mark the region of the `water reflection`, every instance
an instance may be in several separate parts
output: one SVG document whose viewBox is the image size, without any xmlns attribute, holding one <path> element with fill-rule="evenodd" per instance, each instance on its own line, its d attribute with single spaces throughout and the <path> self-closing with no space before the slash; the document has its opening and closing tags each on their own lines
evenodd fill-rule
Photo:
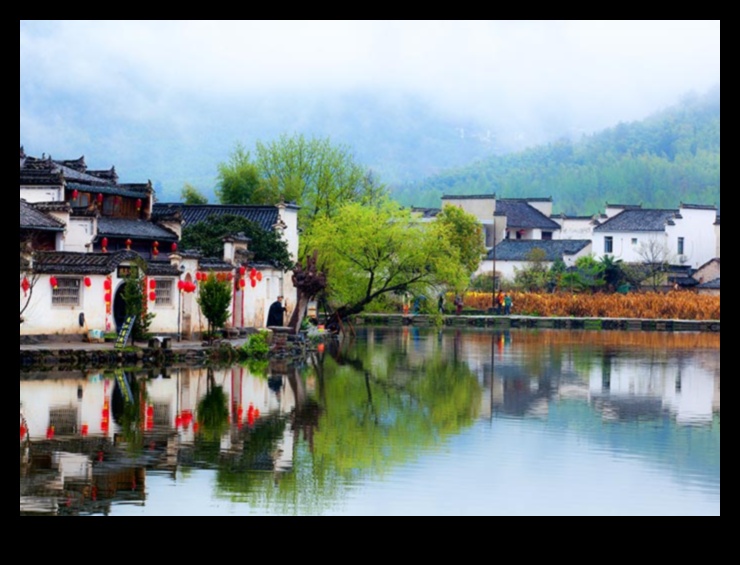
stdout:
<svg viewBox="0 0 740 565">
<path fill-rule="evenodd" d="M 21 374 L 20 483 L 21 515 L 139 514 L 254 515 L 405 513 L 390 506 L 375 508 L 378 497 L 417 497 L 404 503 L 409 514 L 490 514 L 505 512 L 503 495 L 517 500 L 517 512 L 533 514 L 616 513 L 605 494 L 599 510 L 563 506 L 531 501 L 532 475 L 542 471 L 539 461 L 497 481 L 506 487 L 506 495 L 489 484 L 525 447 L 502 443 L 508 438 L 535 438 L 539 446 L 526 456 L 546 459 L 554 468 L 575 457 L 584 457 L 582 468 L 588 469 L 592 452 L 604 453 L 621 462 L 624 456 L 645 463 L 652 481 L 672 481 L 671 488 L 695 486 L 709 498 L 693 511 L 682 492 L 667 505 L 675 513 L 719 513 L 719 336 L 708 334 L 523 330 L 493 331 L 401 329 L 363 329 L 353 342 L 335 343 L 298 365 L 276 360 L 267 365 L 220 367 L 173 367 L 154 372 L 51 372 Z M 485 475 L 468 477 L 479 489 L 476 502 L 448 499 L 441 508 L 438 499 L 451 477 L 467 475 L 482 462 Z M 639 514 L 662 513 L 644 496 Z M 567 488 L 577 488 L 585 477 L 573 476 Z M 382 492 L 371 501 L 361 495 L 370 490 Z M 570 445 L 574 438 L 577 446 L 589 445 L 586 455 Z M 609 491 L 609 472 L 602 471 L 605 490 Z M 411 488 L 409 474 L 419 475 Z"/>
</svg>

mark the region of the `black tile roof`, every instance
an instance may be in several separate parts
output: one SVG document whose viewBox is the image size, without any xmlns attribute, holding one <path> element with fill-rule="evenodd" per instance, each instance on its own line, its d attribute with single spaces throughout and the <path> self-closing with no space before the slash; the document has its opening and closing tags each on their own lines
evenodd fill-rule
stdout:
<svg viewBox="0 0 740 565">
<path fill-rule="evenodd" d="M 146 239 L 157 240 L 161 242 L 173 242 L 178 241 L 177 235 L 169 230 L 155 224 L 151 222 L 139 219 L 133 219 L 100 217 L 98 221 L 98 237 L 117 237 L 115 238 L 127 237 L 139 239 Z"/>
<path fill-rule="evenodd" d="M 65 227 L 64 223 L 49 215 L 37 209 L 32 205 L 28 203 L 24 200 L 20 198 L 20 229 L 52 231 L 63 231 Z"/>
<path fill-rule="evenodd" d="M 496 198 L 495 194 L 482 195 L 443 195 L 441 200 L 460 200 L 479 199 L 483 199 L 487 200 Z"/>
<path fill-rule="evenodd" d="M 707 282 L 699 284 L 697 288 L 702 289 L 720 289 L 720 277 L 717 277 L 717 278 Z"/>
<path fill-rule="evenodd" d="M 204 271 L 230 271 L 234 269 L 234 266 L 231 264 L 226 262 L 222 259 L 210 257 L 204 257 L 199 259 L 199 268 Z"/>
<path fill-rule="evenodd" d="M 507 219 L 507 228 L 518 229 L 535 229 L 556 230 L 560 229 L 560 225 L 529 204 L 526 200 L 521 199 L 501 199 L 496 202 L 496 215 L 505 215 Z"/>
<path fill-rule="evenodd" d="M 43 274 L 108 274 L 114 271 L 118 265 L 126 261 L 130 261 L 140 258 L 140 255 L 132 251 L 124 250 L 112 253 L 96 253 L 45 251 L 36 252 L 34 260 L 34 270 Z M 179 276 L 179 270 L 167 261 L 148 261 L 147 266 L 147 274 Z"/>
<path fill-rule="evenodd" d="M 41 170 L 20 168 L 20 186 L 59 186 L 63 184 L 64 180 L 60 172 L 49 170 Z"/>
<path fill-rule="evenodd" d="M 672 223 L 675 218 L 680 217 L 678 210 L 644 209 L 626 209 L 594 228 L 594 232 L 643 232 L 647 231 L 656 232 L 663 232 L 666 225 Z"/>
<path fill-rule="evenodd" d="M 537 249 L 542 249 L 545 253 L 545 261 L 554 261 L 562 258 L 567 255 L 573 255 L 581 251 L 592 243 L 590 240 L 512 240 L 508 239 L 498 243 L 495 249 L 497 261 L 524 261 L 529 260 L 529 255 L 532 250 Z M 487 257 L 488 261 L 493 259 L 493 250 L 489 250 Z"/>
<path fill-rule="evenodd" d="M 121 185 L 105 184 L 104 185 L 101 180 L 101 184 L 95 184 L 75 182 L 67 182 L 66 188 L 70 190 L 76 189 L 82 192 L 87 192 L 98 193 L 128 197 L 133 198 L 140 198 L 148 196 L 154 192 L 152 186 L 148 184 L 125 184 Z"/>
<path fill-rule="evenodd" d="M 434 218 L 441 213 L 441 208 L 432 208 L 412 207 L 411 209 L 412 213 L 420 214 L 422 218 L 426 219 L 430 219 Z"/>
<path fill-rule="evenodd" d="M 171 217 L 179 211 L 183 221 L 183 226 L 192 225 L 204 221 L 211 215 L 221 216 L 228 215 L 234 215 L 243 217 L 257 224 L 265 231 L 272 231 L 279 218 L 279 211 L 277 206 L 250 206 L 228 205 L 189 205 L 178 203 L 154 203 L 153 214 L 157 217 Z"/>
</svg>

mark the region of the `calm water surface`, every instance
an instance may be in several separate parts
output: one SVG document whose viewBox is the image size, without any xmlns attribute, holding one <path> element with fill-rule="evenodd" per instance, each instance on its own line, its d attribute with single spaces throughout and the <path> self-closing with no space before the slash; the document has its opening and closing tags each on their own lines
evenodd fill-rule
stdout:
<svg viewBox="0 0 740 565">
<path fill-rule="evenodd" d="M 277 362 L 218 368 L 184 367 L 147 372 L 55 371 L 20 374 L 20 514 L 142 516 L 185 515 L 237 516 L 242 515 L 720 515 L 720 338 L 715 334 L 546 330 L 486 331 L 397 329 L 362 329 L 353 342 L 331 345 L 298 366 Z"/>
</svg>

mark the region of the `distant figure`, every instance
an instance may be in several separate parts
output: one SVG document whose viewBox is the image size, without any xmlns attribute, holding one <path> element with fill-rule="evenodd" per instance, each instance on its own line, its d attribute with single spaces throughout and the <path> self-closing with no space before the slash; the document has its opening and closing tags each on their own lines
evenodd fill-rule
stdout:
<svg viewBox="0 0 740 565">
<path fill-rule="evenodd" d="M 502 314 L 504 306 L 504 295 L 502 291 L 499 291 L 496 297 L 495 302 L 495 313 L 498 315 Z"/>
<path fill-rule="evenodd" d="M 445 298 L 444 293 L 440 293 L 438 300 L 438 309 L 440 313 L 444 313 Z"/>
<path fill-rule="evenodd" d="M 456 295 L 455 300 L 456 314 L 459 315 L 462 313 L 464 302 L 461 296 L 460 295 Z"/>
<path fill-rule="evenodd" d="M 284 317 L 286 309 L 282 302 L 283 300 L 283 296 L 278 296 L 276 301 L 269 308 L 266 326 L 269 327 L 284 327 Z"/>
<path fill-rule="evenodd" d="M 509 316 L 511 313 L 511 309 L 513 301 L 511 295 L 507 292 L 504 297 L 504 309 L 505 315 Z"/>
</svg>

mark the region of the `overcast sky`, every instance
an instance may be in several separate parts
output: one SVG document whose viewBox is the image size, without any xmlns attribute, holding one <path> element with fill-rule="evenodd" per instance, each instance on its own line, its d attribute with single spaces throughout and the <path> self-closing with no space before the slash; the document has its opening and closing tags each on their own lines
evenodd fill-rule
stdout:
<svg viewBox="0 0 740 565">
<path fill-rule="evenodd" d="M 391 95 L 417 95 L 441 111 L 484 120 L 502 112 L 532 120 L 545 103 L 598 128 L 637 119 L 677 102 L 688 90 L 701 93 L 720 82 L 720 21 L 193 21 L 20 21 L 20 99 L 21 143 L 42 147 L 41 137 L 51 141 L 64 125 L 67 138 L 75 136 L 74 125 L 59 111 L 40 116 L 38 99 L 52 96 L 61 101 L 91 96 L 115 118 L 160 116 L 192 99 L 206 107 L 247 97 L 290 94 L 299 104 L 301 93 L 324 94 L 373 88 Z M 186 116 L 172 116 L 173 124 Z"/>
</svg>

